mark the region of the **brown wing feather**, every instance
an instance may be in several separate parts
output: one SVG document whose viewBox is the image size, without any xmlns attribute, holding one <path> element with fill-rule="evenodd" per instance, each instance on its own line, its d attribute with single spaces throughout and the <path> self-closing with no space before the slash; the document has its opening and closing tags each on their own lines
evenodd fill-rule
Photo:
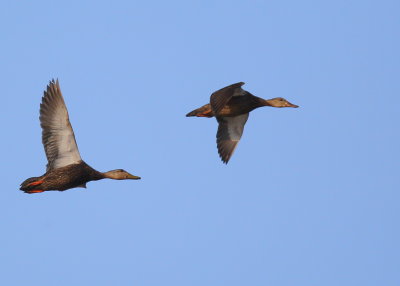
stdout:
<svg viewBox="0 0 400 286">
<path fill-rule="evenodd" d="M 228 86 L 214 92 L 210 97 L 210 101 L 211 107 L 214 113 L 214 114 L 218 114 L 229 101 L 232 97 L 234 94 L 236 89 L 241 87 L 244 83 L 245 82 L 240 82 Z"/>
<path fill-rule="evenodd" d="M 55 83 L 54 78 L 49 84 L 42 98 L 42 102 L 40 106 L 40 119 L 42 130 L 42 141 L 48 162 L 47 167 L 47 171 L 58 168 L 81 161 L 81 159 L 72 127 L 70 123 L 68 113 L 60 88 L 58 80 Z"/>
<path fill-rule="evenodd" d="M 233 154 L 242 135 L 243 134 L 244 126 L 248 119 L 250 113 L 248 113 L 233 117 L 216 117 L 219 124 L 217 134 L 217 146 L 219 155 L 222 161 L 227 164 Z"/>
</svg>

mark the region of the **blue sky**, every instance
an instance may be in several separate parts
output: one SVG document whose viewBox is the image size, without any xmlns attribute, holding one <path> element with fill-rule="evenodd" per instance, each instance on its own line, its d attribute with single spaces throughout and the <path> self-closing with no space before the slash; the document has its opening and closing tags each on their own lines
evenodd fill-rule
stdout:
<svg viewBox="0 0 400 286">
<path fill-rule="evenodd" d="M 67 1 L 2 2 L 0 6 L 2 111 L 0 115 L 4 139 L 0 141 L 3 160 L 0 170 L 2 178 L 0 281 L 2 285 L 202 285 L 326 285 L 399 285 L 399 203 L 398 178 L 400 154 L 399 150 L 400 58 L 398 1 L 288 1 Z M 59 78 L 82 158 L 99 171 L 122 168 L 142 177 L 141 181 L 102 181 L 89 183 L 88 188 L 28 195 L 18 191 L 19 185 L 25 178 L 44 174 L 46 164 L 38 117 L 42 93 L 50 78 Z M 206 103 L 212 91 L 239 81 L 246 81 L 245 89 L 262 98 L 283 97 L 302 107 L 298 109 L 261 108 L 252 112 L 237 150 L 228 165 L 221 164 L 216 150 L 215 137 L 217 126 L 215 119 L 185 118 L 186 113 Z"/>
</svg>

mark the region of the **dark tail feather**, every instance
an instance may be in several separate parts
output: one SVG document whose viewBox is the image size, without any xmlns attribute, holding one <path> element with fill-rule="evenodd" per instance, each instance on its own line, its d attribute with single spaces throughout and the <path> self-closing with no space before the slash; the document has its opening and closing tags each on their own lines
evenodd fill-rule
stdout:
<svg viewBox="0 0 400 286">
<path fill-rule="evenodd" d="M 186 117 L 196 116 L 199 117 L 213 117 L 214 115 L 212 112 L 210 104 L 207 104 L 186 114 Z"/>
<path fill-rule="evenodd" d="M 24 182 L 22 182 L 19 189 L 27 193 L 31 193 L 32 191 L 36 191 L 41 188 L 40 187 L 40 186 L 43 182 L 40 177 L 34 177 L 26 179 Z"/>
<path fill-rule="evenodd" d="M 186 113 L 186 117 L 189 117 L 196 116 L 197 112 L 197 110 L 193 110 L 195 111 L 192 111 L 187 114 Z"/>
</svg>

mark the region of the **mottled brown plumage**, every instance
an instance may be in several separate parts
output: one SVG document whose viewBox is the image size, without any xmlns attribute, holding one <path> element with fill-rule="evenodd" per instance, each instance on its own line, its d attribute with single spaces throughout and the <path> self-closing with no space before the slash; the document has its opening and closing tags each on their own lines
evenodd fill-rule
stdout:
<svg viewBox="0 0 400 286">
<path fill-rule="evenodd" d="M 227 164 L 231 157 L 243 133 L 245 123 L 247 122 L 250 112 L 256 108 L 265 106 L 278 107 L 290 107 L 297 108 L 298 106 L 293 104 L 282 98 L 275 98 L 267 100 L 257 97 L 242 89 L 243 82 L 239 82 L 223 88 L 213 93 L 210 97 L 210 103 L 203 106 L 190 112 L 185 116 L 189 117 L 193 116 L 200 117 L 213 117 L 215 116 L 219 124 L 217 135 L 217 148 L 222 161 Z"/>
<path fill-rule="evenodd" d="M 79 152 L 72 127 L 69 120 L 68 112 L 63 99 L 58 81 L 52 80 L 44 93 L 40 107 L 40 121 L 42 129 L 42 141 L 48 162 L 46 173 L 39 177 L 33 177 L 26 180 L 21 184 L 20 190 L 29 193 L 36 193 L 53 190 L 63 191 L 71 188 L 80 187 L 86 187 L 86 182 L 107 178 L 119 180 L 130 179 L 140 179 L 140 177 L 134 176 L 123 170 L 119 169 L 103 173 L 97 171 L 84 162 L 81 158 Z"/>
<path fill-rule="evenodd" d="M 30 178 L 24 181 L 21 185 L 21 189 L 27 192 L 34 190 L 57 190 L 62 191 L 80 186 L 82 187 L 86 187 L 85 184 L 90 181 L 100 180 L 104 178 L 103 174 L 95 170 L 82 161 L 76 164 L 72 164 L 49 171 L 40 177 L 36 177 Z M 44 181 L 41 183 L 37 182 Z"/>
</svg>

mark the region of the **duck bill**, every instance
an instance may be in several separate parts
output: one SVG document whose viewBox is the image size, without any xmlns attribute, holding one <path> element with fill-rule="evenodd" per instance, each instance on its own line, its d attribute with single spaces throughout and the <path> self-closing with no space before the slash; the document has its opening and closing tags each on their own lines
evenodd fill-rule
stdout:
<svg viewBox="0 0 400 286">
<path fill-rule="evenodd" d="M 287 102 L 286 105 L 286 107 L 298 108 L 300 106 L 290 103 L 291 102 Z"/>
<path fill-rule="evenodd" d="M 131 175 L 133 174 L 129 174 L 127 178 L 128 179 L 136 180 L 140 180 L 141 178 L 142 177 Z"/>
</svg>

